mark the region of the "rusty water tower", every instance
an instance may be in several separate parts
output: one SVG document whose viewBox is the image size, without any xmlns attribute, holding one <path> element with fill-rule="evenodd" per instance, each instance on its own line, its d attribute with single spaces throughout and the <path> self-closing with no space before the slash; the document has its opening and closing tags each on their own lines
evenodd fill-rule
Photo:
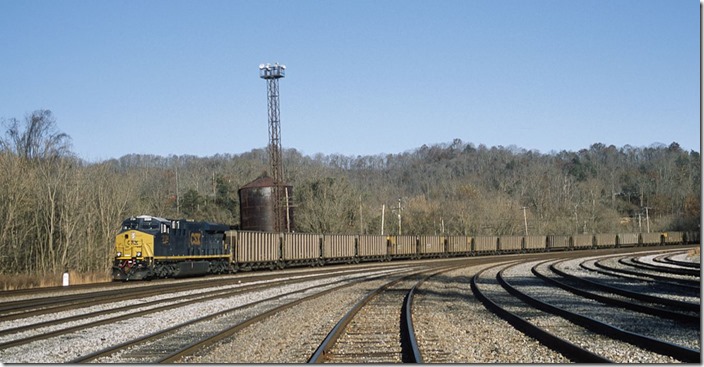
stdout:
<svg viewBox="0 0 704 367">
<path fill-rule="evenodd" d="M 241 217 L 240 228 L 244 230 L 272 232 L 290 232 L 294 230 L 293 208 L 291 204 L 292 192 L 293 187 L 284 183 L 279 187 L 283 190 L 284 202 L 280 209 L 276 211 L 275 202 L 274 191 L 276 187 L 272 178 L 268 176 L 262 176 L 238 189 L 240 205 L 240 213 Z M 276 228 L 276 222 L 285 224 L 283 228 Z"/>
</svg>

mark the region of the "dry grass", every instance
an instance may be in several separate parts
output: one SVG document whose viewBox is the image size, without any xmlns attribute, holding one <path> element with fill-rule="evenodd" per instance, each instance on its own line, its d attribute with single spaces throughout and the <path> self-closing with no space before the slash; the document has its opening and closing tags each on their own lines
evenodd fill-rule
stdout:
<svg viewBox="0 0 704 367">
<path fill-rule="evenodd" d="M 11 290 L 58 286 L 63 286 L 63 273 L 59 273 L 54 275 L 42 276 L 24 274 L 0 275 L 0 290 Z M 110 275 L 106 273 L 78 273 L 74 271 L 69 271 L 69 281 L 70 285 L 99 283 L 112 281 Z"/>
<path fill-rule="evenodd" d="M 689 250 L 687 254 L 687 257 L 690 258 L 699 258 L 700 256 L 700 249 L 699 247 L 695 247 L 695 248 Z"/>
</svg>

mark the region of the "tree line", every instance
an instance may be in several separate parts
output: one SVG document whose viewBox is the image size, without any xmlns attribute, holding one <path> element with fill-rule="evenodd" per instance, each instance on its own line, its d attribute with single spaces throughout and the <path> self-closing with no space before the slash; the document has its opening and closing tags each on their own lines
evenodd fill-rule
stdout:
<svg viewBox="0 0 704 367">
<path fill-rule="evenodd" d="M 677 143 L 644 147 L 606 145 L 597 143 L 576 152 L 564 151 L 545 154 L 512 146 L 489 147 L 456 140 L 451 142 L 422 147 L 402 153 L 354 156 L 316 154 L 308 157 L 293 149 L 283 150 L 285 179 L 292 186 L 296 228 L 297 232 L 348 234 L 379 234 L 383 234 L 494 235 L 605 233 L 680 230 L 699 230 L 701 206 L 701 161 L 699 152 L 682 150 Z M 265 148 L 238 154 L 219 154 L 211 157 L 181 156 L 130 155 L 94 163 L 86 162 L 72 152 L 70 136 L 59 131 L 54 117 L 49 110 L 37 110 L 21 121 L 14 119 L 2 121 L 6 133 L 0 138 L 0 260 L 3 274 L 29 273 L 54 274 L 67 267 L 80 272 L 108 272 L 111 265 L 113 240 L 124 218 L 144 214 L 170 218 L 184 218 L 237 225 L 239 221 L 238 189 L 268 171 L 268 156 Z"/>
</svg>

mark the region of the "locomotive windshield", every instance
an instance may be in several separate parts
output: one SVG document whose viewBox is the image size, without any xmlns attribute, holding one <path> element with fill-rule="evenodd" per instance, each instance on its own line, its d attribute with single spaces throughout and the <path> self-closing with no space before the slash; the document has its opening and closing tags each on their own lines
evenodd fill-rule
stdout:
<svg viewBox="0 0 704 367">
<path fill-rule="evenodd" d="M 142 216 L 143 217 L 130 218 L 124 221 L 122 225 L 122 230 L 140 230 L 144 231 L 159 230 L 161 222 L 159 219 L 150 217 Z"/>
<path fill-rule="evenodd" d="M 125 220 L 122 225 L 122 229 L 124 230 L 137 229 L 139 228 L 139 221 L 133 220 Z"/>
</svg>

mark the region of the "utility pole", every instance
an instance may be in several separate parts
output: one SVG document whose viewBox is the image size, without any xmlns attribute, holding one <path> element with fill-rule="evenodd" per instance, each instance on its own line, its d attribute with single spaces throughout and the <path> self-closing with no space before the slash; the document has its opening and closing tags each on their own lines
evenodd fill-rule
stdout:
<svg viewBox="0 0 704 367">
<path fill-rule="evenodd" d="M 362 201 L 362 197 L 360 194 L 359 199 L 359 204 L 360 222 L 360 234 L 364 234 L 363 231 L 363 214 Z"/>
<path fill-rule="evenodd" d="M 401 225 L 402 224 L 401 213 L 403 209 L 401 205 L 401 198 L 399 198 L 398 201 L 398 207 L 391 210 L 397 213 L 398 219 L 398 235 L 400 236 L 402 234 Z"/>
<path fill-rule="evenodd" d="M 401 226 L 402 222 L 401 217 L 401 213 L 402 209 L 401 204 L 401 198 L 399 198 L 398 201 L 398 235 L 401 236 L 402 234 Z"/>
<path fill-rule="evenodd" d="M 528 231 L 527 220 L 526 211 L 527 207 L 524 206 L 522 207 L 524 219 L 525 233 L 525 235 L 528 236 Z"/>
<path fill-rule="evenodd" d="M 286 215 L 286 231 L 290 233 L 291 232 L 290 223 L 290 205 L 288 187 L 285 187 L 285 195 Z"/>
<path fill-rule="evenodd" d="M 176 201 L 177 217 L 180 217 L 180 205 L 179 188 L 179 184 L 178 165 L 179 163 L 177 158 L 175 169 L 176 187 Z"/>
<path fill-rule="evenodd" d="M 646 215 L 647 233 L 650 233 L 649 213 L 649 207 L 645 207 Z"/>
<path fill-rule="evenodd" d="M 382 209 L 381 226 L 381 234 L 383 237 L 384 233 L 384 223 L 385 208 L 385 204 L 382 204 Z"/>
</svg>

